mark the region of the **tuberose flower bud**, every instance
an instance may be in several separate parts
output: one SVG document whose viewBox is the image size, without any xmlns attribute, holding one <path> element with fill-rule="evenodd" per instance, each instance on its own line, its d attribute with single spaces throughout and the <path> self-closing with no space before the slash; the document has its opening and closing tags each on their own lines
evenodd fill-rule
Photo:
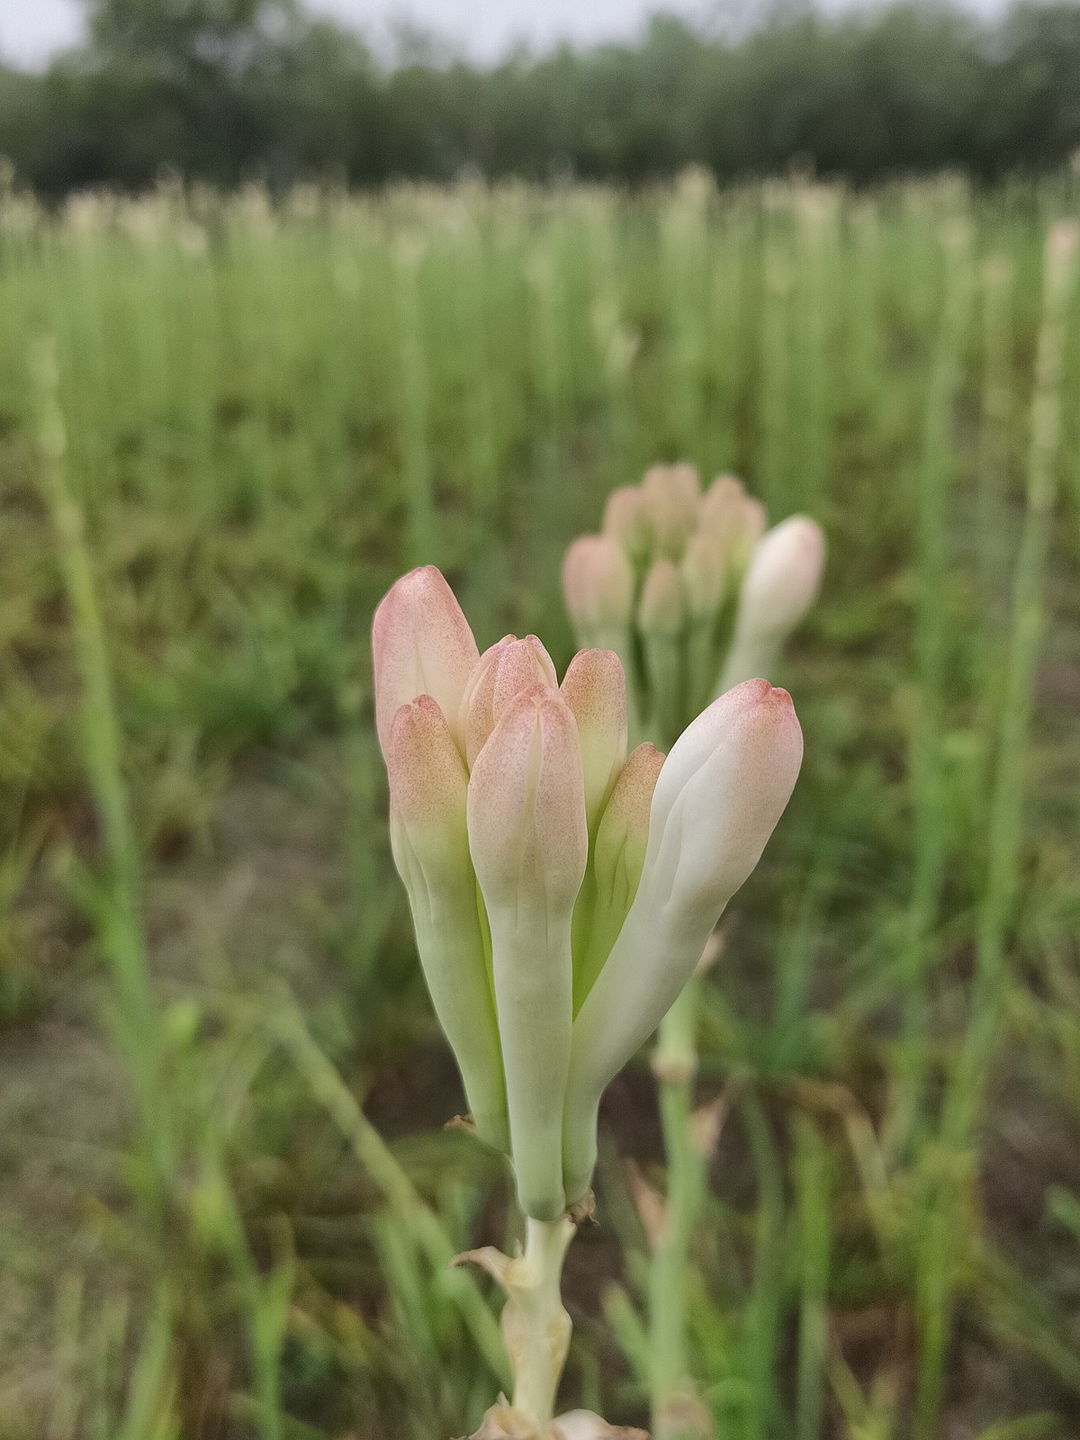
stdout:
<svg viewBox="0 0 1080 1440">
<path fill-rule="evenodd" d="M 504 712 L 472 768 L 467 801 L 469 846 L 489 921 L 497 1014 L 503 1053 L 512 1154 L 520 1204 L 527 1215 L 544 1220 L 556 1219 L 565 1206 L 559 1152 L 572 1020 L 572 916 L 587 864 L 588 842 L 583 778 L 575 717 L 559 692 L 537 686 L 518 695 Z"/>
<path fill-rule="evenodd" d="M 583 774 L 586 812 L 589 833 L 593 835 L 600 815 L 626 759 L 628 722 L 626 678 L 621 661 L 612 650 L 583 650 L 572 659 L 562 683 L 561 693 L 576 720 Z"/>
<path fill-rule="evenodd" d="M 646 853 L 652 797 L 665 756 L 648 741 L 637 747 L 627 758 L 601 816 L 593 848 L 596 903 L 590 918 L 590 932 L 583 940 L 580 956 L 575 950 L 574 1002 L 576 1014 L 609 955 L 636 894 Z"/>
<path fill-rule="evenodd" d="M 474 1121 L 481 1137 L 501 1149 L 509 1148 L 500 1042 L 487 974 L 484 941 L 476 903 L 475 878 L 469 854 L 466 820 L 467 770 L 440 708 L 430 695 L 422 695 L 398 709 L 385 750 L 390 788 L 391 850 L 408 895 L 421 964 L 437 1016 L 455 1054 Z"/>
<path fill-rule="evenodd" d="M 789 693 L 761 679 L 750 679 L 719 698 L 684 730 L 665 761 L 653 797 L 646 868 L 663 877 L 664 891 L 680 909 L 682 922 L 705 928 L 698 954 L 727 902 L 752 871 L 793 790 L 802 759 L 802 734 Z"/>
<path fill-rule="evenodd" d="M 412 570 L 393 585 L 378 606 L 373 620 L 372 641 L 377 732 L 385 756 L 394 718 L 399 708 L 423 693 L 431 695 L 452 724 L 456 719 L 461 696 L 479 654 L 473 634 L 446 580 L 436 567 L 427 566 Z"/>
<path fill-rule="evenodd" d="M 460 703 L 457 729 L 463 743 L 468 764 L 472 765 L 503 711 L 518 693 L 535 685 L 557 687 L 556 671 L 547 650 L 534 634 L 521 639 L 508 635 L 484 652 L 469 677 Z"/>
<path fill-rule="evenodd" d="M 733 640 L 720 685 L 725 689 L 753 674 L 771 669 L 780 646 L 807 613 L 817 596 L 825 563 L 826 547 L 822 529 L 808 516 L 793 516 L 771 529 L 757 545 L 740 589 Z"/>
<path fill-rule="evenodd" d="M 633 611 L 634 581 L 631 565 L 620 544 L 610 535 L 580 537 L 571 544 L 566 553 L 563 565 L 563 587 L 566 606 L 580 644 L 615 649 L 621 655 Z M 611 643 L 613 636 L 619 643 Z"/>
<path fill-rule="evenodd" d="M 641 486 L 644 507 L 649 521 L 656 552 L 673 559 L 679 558 L 686 541 L 697 525 L 700 496 L 699 476 L 696 468 L 688 464 L 654 466 L 647 471 Z"/>
<path fill-rule="evenodd" d="M 721 474 L 714 479 L 700 501 L 698 516 L 699 529 L 726 546 L 734 527 L 738 524 L 738 516 L 745 498 L 745 489 L 741 482 L 733 475 Z"/>
<path fill-rule="evenodd" d="M 755 678 L 720 697 L 682 734 L 664 763 L 653 795 L 646 857 L 634 901 L 612 949 L 575 1020 L 564 1135 L 567 1196 L 572 1204 L 587 1190 L 595 1160 L 595 1116 L 603 1088 L 655 1028 L 689 978 L 726 903 L 752 871 L 791 794 L 802 759 L 802 733 L 788 693 Z"/>
</svg>

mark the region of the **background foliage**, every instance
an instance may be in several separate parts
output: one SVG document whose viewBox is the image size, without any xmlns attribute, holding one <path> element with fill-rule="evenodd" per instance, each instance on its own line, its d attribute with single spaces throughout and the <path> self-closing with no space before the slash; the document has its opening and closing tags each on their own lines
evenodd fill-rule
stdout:
<svg viewBox="0 0 1080 1440">
<path fill-rule="evenodd" d="M 691 163 L 707 166 L 721 179 L 770 173 L 790 164 L 859 180 L 952 166 L 982 178 L 1061 166 L 1080 146 L 1080 7 L 1069 3 L 1019 4 L 998 19 L 982 20 L 947 6 L 906 2 L 825 17 L 807 4 L 784 4 L 745 24 L 699 29 L 672 17 L 654 19 L 639 43 L 539 55 L 519 54 L 486 68 L 443 54 L 436 42 L 414 35 L 402 41 L 392 64 L 360 39 L 281 0 L 92 0 L 89 44 L 59 59 L 41 76 L 0 69 L 0 155 L 9 155 L 22 181 L 51 198 L 91 184 L 141 190 L 168 171 L 223 187 L 258 178 L 279 187 L 316 176 L 363 186 L 403 177 L 448 181 L 470 166 L 489 177 L 610 179 L 638 183 Z"/>
<path fill-rule="evenodd" d="M 378 596 L 410 562 L 436 560 L 454 581 L 483 645 L 509 630 L 543 634 L 562 667 L 572 648 L 557 589 L 562 547 L 598 522 L 605 492 L 661 457 L 741 472 L 777 518 L 801 508 L 822 520 L 832 549 L 824 596 L 776 679 L 792 688 L 807 736 L 806 766 L 791 808 L 726 923 L 724 951 L 703 993 L 699 1095 L 711 1125 L 710 1191 L 688 1278 L 694 1372 L 716 1433 L 745 1440 L 1072 1437 L 1080 1430 L 1080 893 L 1075 861 L 1080 677 L 1080 309 L 1068 285 L 1044 299 L 1045 228 L 1080 209 L 1075 177 L 973 192 L 955 179 L 853 191 L 797 181 L 719 190 L 698 170 L 663 188 L 395 187 L 368 198 L 312 188 L 221 197 L 168 184 L 139 201 L 78 195 L 56 215 L 14 190 L 0 204 L 0 675 L 0 1432 L 6 1440 L 333 1440 L 450 1436 L 475 1423 L 503 1377 L 494 1296 L 445 1262 L 456 1249 L 506 1237 L 507 1177 L 463 1134 L 438 1128 L 462 1102 L 423 990 L 385 833 L 384 782 L 372 735 L 366 630 Z M 638 1063 L 613 1087 L 604 1109 L 599 1226 L 572 1247 L 567 1280 L 577 1333 L 564 1396 L 629 1422 L 644 1417 L 648 1232 L 665 1184 L 649 1068 Z"/>
</svg>

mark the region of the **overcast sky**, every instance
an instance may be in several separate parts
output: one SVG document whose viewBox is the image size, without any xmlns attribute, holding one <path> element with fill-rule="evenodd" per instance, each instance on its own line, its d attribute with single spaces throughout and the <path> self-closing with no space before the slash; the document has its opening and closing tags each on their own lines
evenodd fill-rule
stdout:
<svg viewBox="0 0 1080 1440">
<path fill-rule="evenodd" d="M 541 48 L 561 38 L 586 41 L 633 35 L 649 12 L 661 7 L 692 16 L 708 9 L 707 0 L 309 0 L 307 8 L 333 15 L 376 39 L 386 36 L 392 18 L 406 17 L 437 31 L 477 58 L 492 59 L 521 39 Z M 23 65 L 41 65 L 56 51 L 79 40 L 81 7 L 77 0 L 0 0 L 0 55 Z M 967 0 L 982 12 L 996 10 L 1001 0 Z M 831 0 L 831 9 L 851 0 Z"/>
</svg>

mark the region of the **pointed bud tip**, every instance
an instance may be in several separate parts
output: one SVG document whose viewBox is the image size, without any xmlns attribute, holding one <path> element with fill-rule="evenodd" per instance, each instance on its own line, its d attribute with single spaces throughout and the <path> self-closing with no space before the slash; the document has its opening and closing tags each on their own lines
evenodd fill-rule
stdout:
<svg viewBox="0 0 1080 1440">
<path fill-rule="evenodd" d="M 649 529 L 642 494 L 638 486 L 620 486 L 610 493 L 605 504 L 602 523 L 602 533 L 617 540 L 630 554 L 638 554 L 648 547 Z"/>
<path fill-rule="evenodd" d="M 524 873 L 554 902 L 565 900 L 572 904 L 582 881 L 588 850 L 583 773 L 576 719 L 559 691 L 538 684 L 518 693 L 506 708 L 477 757 L 468 786 L 468 827 L 473 860 L 486 899 L 497 892 L 503 900 L 514 901 Z M 531 856 L 523 872 L 523 856 Z"/>
<path fill-rule="evenodd" d="M 517 694 L 534 686 L 557 688 L 557 677 L 554 665 L 545 647 L 535 634 L 521 639 L 509 634 L 484 652 L 473 669 L 464 688 L 457 717 L 458 733 L 463 739 L 467 761 L 472 765 L 502 714 Z"/>
<path fill-rule="evenodd" d="M 467 777 L 464 764 L 441 708 L 431 695 L 423 694 L 398 708 L 394 716 L 386 749 L 386 758 L 392 810 L 406 821 L 438 820 L 464 800 Z"/>
<path fill-rule="evenodd" d="M 431 694 L 447 716 L 456 717 L 461 695 L 479 653 L 472 632 L 447 581 L 435 566 L 416 567 L 394 583 L 376 608 L 372 624 L 372 650 L 377 730 L 381 747 L 386 752 L 395 715 L 400 707 L 421 694 Z"/>
<path fill-rule="evenodd" d="M 591 830 L 626 758 L 628 719 L 627 684 L 622 662 L 611 649 L 581 650 L 570 663 L 560 691 L 577 723 L 585 787 L 587 817 Z"/>
</svg>

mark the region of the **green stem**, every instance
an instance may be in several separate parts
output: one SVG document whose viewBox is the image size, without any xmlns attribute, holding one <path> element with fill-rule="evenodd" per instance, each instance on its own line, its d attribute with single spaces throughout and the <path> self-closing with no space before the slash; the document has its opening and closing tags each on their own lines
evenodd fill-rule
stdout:
<svg viewBox="0 0 1080 1440">
<path fill-rule="evenodd" d="M 962 365 L 971 296 L 969 235 L 960 225 L 943 236 L 946 265 L 940 327 L 929 379 L 922 439 L 922 452 L 916 475 L 918 593 L 915 621 L 915 647 L 919 681 L 918 704 L 912 726 L 910 760 L 915 839 L 912 891 L 907 914 L 902 959 L 905 999 L 900 1059 L 902 1075 L 897 1113 L 893 1118 L 893 1137 L 899 1152 L 909 1148 L 922 1126 L 928 1079 L 930 1047 L 929 975 L 933 932 L 938 920 L 945 864 L 947 800 L 942 739 L 946 732 L 946 698 L 950 688 L 946 590 L 951 560 L 949 552 L 950 499 L 955 463 L 952 427 L 962 381 Z"/>
<path fill-rule="evenodd" d="M 649 1277 L 650 1403 L 655 1440 L 682 1440 L 686 1433 L 678 1416 L 686 1410 L 678 1403 L 692 1388 L 688 1350 L 686 1277 L 694 1228 L 701 1209 L 706 1183 L 705 1155 L 695 1140 L 693 1117 L 694 1084 L 697 1067 L 696 1034 L 701 978 L 695 975 L 662 1022 L 653 1067 L 659 1083 L 661 1121 L 668 1166 L 667 1201 L 663 1225 L 654 1247 Z"/>
<path fill-rule="evenodd" d="M 503 1330 L 514 1373 L 513 1406 L 522 1416 L 542 1427 L 554 1418 L 556 1394 L 568 1353 L 572 1324 L 561 1298 L 561 1273 L 567 1249 L 576 1231 L 573 1222 L 564 1217 L 554 1221 L 527 1220 L 525 1256 L 514 1268 L 514 1278 L 503 1316 Z"/>
<path fill-rule="evenodd" d="M 150 984 L 149 965 L 139 908 L 140 864 L 122 765 L 122 744 L 107 643 L 83 512 L 68 482 L 66 429 L 58 398 L 59 378 L 52 340 L 41 339 L 31 356 L 37 431 L 36 437 L 44 491 L 52 514 L 62 578 L 71 609 L 73 646 L 81 682 L 79 717 L 87 773 L 102 832 L 106 861 L 104 895 L 97 922 L 115 989 L 117 1032 L 131 1079 L 144 1157 L 148 1168 L 144 1196 L 158 1225 L 162 1221 L 174 1163 L 173 1138 L 160 1081 L 161 1045 L 159 1017 Z"/>
</svg>

